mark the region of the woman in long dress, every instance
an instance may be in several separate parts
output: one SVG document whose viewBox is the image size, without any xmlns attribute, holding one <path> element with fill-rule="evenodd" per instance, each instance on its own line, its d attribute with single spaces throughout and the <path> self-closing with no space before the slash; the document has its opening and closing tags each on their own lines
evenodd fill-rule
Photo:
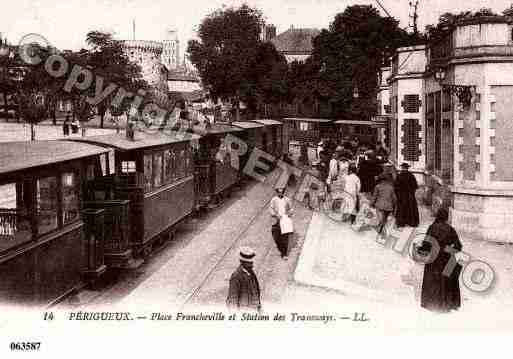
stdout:
<svg viewBox="0 0 513 359">
<path fill-rule="evenodd" d="M 407 225 L 413 227 L 417 227 L 419 224 L 419 212 L 415 194 L 418 187 L 417 181 L 412 173 L 408 171 L 409 166 L 407 163 L 401 164 L 401 170 L 397 176 L 395 182 L 395 189 L 398 202 L 397 206 L 396 223 L 399 228 Z"/>
<path fill-rule="evenodd" d="M 449 263 L 454 253 L 462 250 L 462 245 L 454 228 L 447 223 L 448 217 L 448 212 L 445 208 L 441 208 L 437 212 L 434 223 L 429 227 L 426 235 L 427 239 L 423 241 L 423 245 L 417 250 L 429 259 L 424 268 L 424 273 L 421 296 L 421 306 L 426 309 L 436 312 L 447 312 L 458 309 L 461 305 L 461 301 L 459 283 L 459 277 L 462 268 L 460 264 L 456 264 L 452 267 L 454 262 Z M 439 250 L 437 251 L 436 245 L 432 245 L 433 242 L 437 242 Z M 453 261 L 457 258 L 452 258 Z"/>
</svg>

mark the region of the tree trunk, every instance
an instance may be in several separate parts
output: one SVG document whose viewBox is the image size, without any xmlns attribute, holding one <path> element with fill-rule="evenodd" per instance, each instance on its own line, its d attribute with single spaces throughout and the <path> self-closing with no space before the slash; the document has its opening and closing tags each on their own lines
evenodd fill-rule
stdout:
<svg viewBox="0 0 513 359">
<path fill-rule="evenodd" d="M 31 137 L 31 141 L 35 141 L 35 127 L 33 122 L 31 122 L 30 125 Z"/>
</svg>

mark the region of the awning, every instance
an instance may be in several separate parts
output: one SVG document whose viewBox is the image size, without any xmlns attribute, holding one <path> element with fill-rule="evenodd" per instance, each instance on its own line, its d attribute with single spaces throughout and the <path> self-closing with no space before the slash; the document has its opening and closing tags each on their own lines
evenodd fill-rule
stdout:
<svg viewBox="0 0 513 359">
<path fill-rule="evenodd" d="M 390 115 L 375 115 L 377 116 L 373 116 L 372 119 L 373 122 L 387 122 L 391 120 L 392 118 L 392 116 Z"/>
<path fill-rule="evenodd" d="M 284 120 L 293 121 L 305 122 L 322 123 L 330 123 L 334 121 L 330 119 L 326 119 L 308 118 L 284 118 Z"/>
</svg>

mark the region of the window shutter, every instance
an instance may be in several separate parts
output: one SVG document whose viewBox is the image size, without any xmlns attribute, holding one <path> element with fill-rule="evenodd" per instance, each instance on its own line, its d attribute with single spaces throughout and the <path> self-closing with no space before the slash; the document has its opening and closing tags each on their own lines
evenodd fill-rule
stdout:
<svg viewBox="0 0 513 359">
<path fill-rule="evenodd" d="M 402 127 L 404 136 L 402 140 L 404 145 L 402 152 L 405 161 L 418 161 L 419 157 L 421 153 L 420 148 L 421 139 L 420 139 L 419 135 L 421 128 L 420 124 L 418 119 L 405 119 Z"/>
<path fill-rule="evenodd" d="M 418 94 L 408 94 L 404 96 L 404 99 L 401 104 L 403 108 L 405 113 L 418 113 L 421 105 L 421 102 Z"/>
</svg>

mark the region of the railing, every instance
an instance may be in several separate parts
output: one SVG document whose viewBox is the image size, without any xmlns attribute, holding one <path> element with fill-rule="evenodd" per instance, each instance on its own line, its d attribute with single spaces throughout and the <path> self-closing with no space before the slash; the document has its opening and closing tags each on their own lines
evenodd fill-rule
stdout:
<svg viewBox="0 0 513 359">
<path fill-rule="evenodd" d="M 0 209 L 0 239 L 7 239 L 11 238 L 14 239 L 16 234 L 18 230 L 18 215 L 16 209 Z"/>
<path fill-rule="evenodd" d="M 319 141 L 320 137 L 320 131 L 318 130 L 310 130 L 306 131 L 296 130 L 292 130 L 290 134 L 290 138 L 293 140 L 304 142 L 313 142 L 317 143 Z"/>
</svg>

